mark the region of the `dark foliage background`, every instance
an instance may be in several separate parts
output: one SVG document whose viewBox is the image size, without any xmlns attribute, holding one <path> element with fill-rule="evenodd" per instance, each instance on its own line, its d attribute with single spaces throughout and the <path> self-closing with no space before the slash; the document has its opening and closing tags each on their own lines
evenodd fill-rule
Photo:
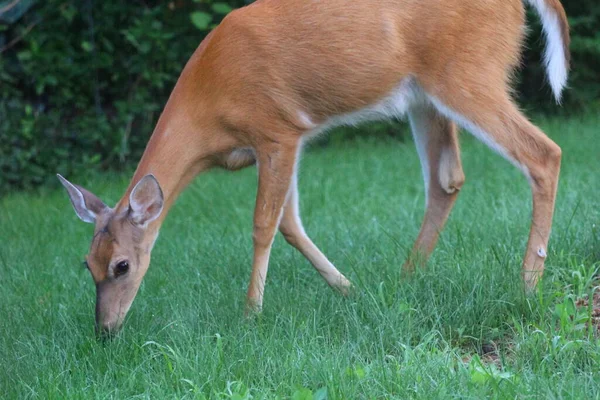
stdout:
<svg viewBox="0 0 600 400">
<path fill-rule="evenodd" d="M 30 188 L 53 179 L 56 172 L 70 175 L 82 171 L 130 168 L 137 162 L 162 108 L 184 64 L 205 35 L 232 9 L 247 4 L 252 0 L 142 0 L 125 2 L 112 0 L 0 0 L 0 194 L 12 189 Z M 569 112 L 584 112 L 600 105 L 600 4 L 595 0 L 563 0 L 572 28 L 572 73 L 562 109 L 554 105 L 541 63 L 541 30 L 538 20 L 530 14 L 531 33 L 524 57 L 524 68 L 519 78 L 520 101 L 527 109 L 546 113 Z M 380 124 L 367 131 L 347 130 L 336 138 L 385 132 L 398 136 L 403 131 L 394 125 Z"/>
</svg>

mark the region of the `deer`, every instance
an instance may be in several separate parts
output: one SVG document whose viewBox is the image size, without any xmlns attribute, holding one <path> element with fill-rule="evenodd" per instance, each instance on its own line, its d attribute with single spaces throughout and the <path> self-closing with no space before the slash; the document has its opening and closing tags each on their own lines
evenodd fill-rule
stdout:
<svg viewBox="0 0 600 400">
<path fill-rule="evenodd" d="M 435 246 L 465 180 L 458 141 L 458 129 L 463 128 L 519 169 L 529 181 L 533 203 L 530 230 L 522 265 L 523 288 L 534 291 L 544 270 L 561 162 L 561 148 L 525 117 L 511 96 L 514 72 L 519 66 L 526 28 L 525 6 L 532 6 L 540 17 L 545 38 L 544 63 L 552 92 L 558 104 L 568 79 L 570 34 L 566 14 L 559 0 L 292 0 L 260 0 L 229 13 L 202 41 L 184 67 L 168 99 L 131 180 L 121 199 L 111 208 L 92 193 L 58 175 L 79 218 L 95 227 L 86 263 L 96 285 L 96 329 L 102 333 L 119 331 L 148 269 L 160 227 L 177 198 L 198 174 L 218 168 L 234 171 L 256 164 L 258 185 L 253 221 L 253 259 L 245 310 L 252 315 L 261 311 L 271 248 L 277 231 L 312 264 L 328 285 L 345 295 L 353 291 L 351 283 L 327 258 L 306 234 L 300 217 L 298 183 L 298 160 L 306 142 L 335 126 L 393 118 L 408 118 L 422 169 L 425 197 L 425 211 L 420 231 L 401 269 L 409 273 L 425 263 Z"/>
</svg>

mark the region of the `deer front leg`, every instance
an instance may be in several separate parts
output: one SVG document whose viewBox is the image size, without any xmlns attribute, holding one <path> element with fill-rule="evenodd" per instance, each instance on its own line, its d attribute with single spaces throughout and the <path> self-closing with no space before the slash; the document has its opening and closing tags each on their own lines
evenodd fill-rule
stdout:
<svg viewBox="0 0 600 400">
<path fill-rule="evenodd" d="M 288 243 L 302 253 L 311 263 L 331 287 L 337 290 L 344 295 L 348 295 L 351 284 L 342 273 L 339 272 L 336 268 L 319 249 L 306 234 L 301 221 L 299 211 L 299 197 L 297 185 L 297 174 L 294 173 L 288 196 L 284 208 L 283 214 L 279 228 L 282 234 Z"/>
<path fill-rule="evenodd" d="M 272 243 L 281 218 L 283 206 L 287 197 L 295 167 L 297 157 L 298 143 L 289 144 L 277 143 L 257 149 L 258 173 L 258 189 L 254 217 L 253 239 L 254 253 L 252 273 L 247 295 L 247 311 L 260 312 L 262 308 L 264 288 Z"/>
</svg>

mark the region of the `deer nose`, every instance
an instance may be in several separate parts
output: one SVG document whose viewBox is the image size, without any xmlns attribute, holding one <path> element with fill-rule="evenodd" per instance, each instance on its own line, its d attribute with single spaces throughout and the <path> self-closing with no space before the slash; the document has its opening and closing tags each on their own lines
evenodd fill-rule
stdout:
<svg viewBox="0 0 600 400">
<path fill-rule="evenodd" d="M 109 338 L 119 332 L 121 325 L 118 321 L 96 321 L 96 333 L 99 337 L 104 339 Z"/>
</svg>

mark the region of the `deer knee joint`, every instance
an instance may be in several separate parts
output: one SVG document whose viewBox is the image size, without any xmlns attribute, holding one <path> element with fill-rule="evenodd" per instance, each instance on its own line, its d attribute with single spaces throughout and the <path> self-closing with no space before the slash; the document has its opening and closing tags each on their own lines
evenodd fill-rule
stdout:
<svg viewBox="0 0 600 400">
<path fill-rule="evenodd" d="M 438 176 L 439 178 L 439 183 L 441 187 L 446 193 L 451 194 L 461 189 L 465 181 L 465 177 L 459 157 L 455 149 L 445 148 L 440 155 Z"/>
<path fill-rule="evenodd" d="M 551 161 L 551 162 L 556 164 L 560 163 L 562 156 L 562 149 L 556 143 L 552 142 L 551 142 L 548 148 L 548 156 Z"/>
<path fill-rule="evenodd" d="M 253 231 L 253 240 L 255 247 L 259 247 L 264 248 L 270 246 L 273 240 L 273 230 L 270 226 L 262 225 L 255 224 Z"/>
<path fill-rule="evenodd" d="M 558 145 L 551 141 L 548 142 L 544 149 L 545 151 L 540 155 L 541 160 L 531 163 L 529 170 L 529 174 L 536 190 L 540 193 L 547 193 L 548 195 L 552 195 L 554 189 L 552 189 L 556 184 L 560 168 L 562 154 L 562 150 Z"/>
</svg>

